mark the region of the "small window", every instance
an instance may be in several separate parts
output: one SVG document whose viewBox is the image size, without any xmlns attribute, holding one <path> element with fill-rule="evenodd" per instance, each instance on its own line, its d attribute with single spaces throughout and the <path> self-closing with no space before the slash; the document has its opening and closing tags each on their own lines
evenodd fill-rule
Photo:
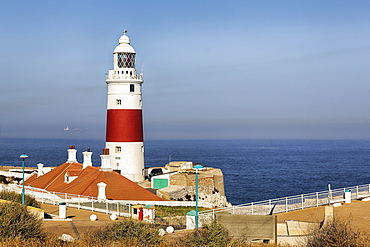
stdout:
<svg viewBox="0 0 370 247">
<path fill-rule="evenodd" d="M 130 92 L 135 92 L 135 85 L 134 84 L 130 84 Z"/>
<path fill-rule="evenodd" d="M 117 99 L 116 102 L 117 105 L 121 105 L 121 99 Z"/>
<path fill-rule="evenodd" d="M 116 146 L 116 153 L 121 153 L 121 147 L 120 146 Z"/>
</svg>

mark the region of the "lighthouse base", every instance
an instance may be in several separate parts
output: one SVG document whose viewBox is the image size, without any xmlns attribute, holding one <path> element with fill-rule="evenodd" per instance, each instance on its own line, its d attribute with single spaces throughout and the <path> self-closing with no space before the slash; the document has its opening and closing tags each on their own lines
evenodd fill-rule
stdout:
<svg viewBox="0 0 370 247">
<path fill-rule="evenodd" d="M 144 166 L 144 149 L 143 142 L 106 142 L 106 149 L 108 147 L 111 158 L 111 165 L 113 170 L 119 170 L 122 175 L 131 180 L 136 182 L 144 180 L 143 174 Z"/>
</svg>

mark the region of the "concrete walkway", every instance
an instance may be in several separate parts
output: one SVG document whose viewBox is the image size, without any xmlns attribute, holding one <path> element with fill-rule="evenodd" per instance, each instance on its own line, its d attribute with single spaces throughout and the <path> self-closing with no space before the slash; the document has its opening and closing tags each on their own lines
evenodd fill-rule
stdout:
<svg viewBox="0 0 370 247">
<path fill-rule="evenodd" d="M 349 204 L 343 204 L 342 206 L 334 208 L 334 218 L 339 219 L 343 221 L 349 221 L 353 230 L 357 230 L 366 234 L 370 235 L 370 201 L 365 202 L 361 201 L 354 200 Z M 319 222 L 323 221 L 324 217 L 324 206 L 319 206 L 321 207 L 317 207 L 301 210 L 284 213 L 277 214 L 277 221 L 282 222 L 286 220 L 294 220 L 310 222 Z"/>
<path fill-rule="evenodd" d="M 75 238 L 79 238 L 85 234 L 85 233 L 93 228 L 95 228 L 103 226 L 113 222 L 110 218 L 110 215 L 102 213 L 68 207 L 67 208 L 67 220 L 51 220 L 47 219 L 43 221 L 42 225 L 45 230 L 58 236 L 60 236 L 64 233 L 72 236 Z M 54 215 L 59 215 L 59 205 L 41 204 L 41 207 L 46 213 Z M 95 214 L 99 220 L 96 221 L 90 221 L 90 214 Z"/>
</svg>

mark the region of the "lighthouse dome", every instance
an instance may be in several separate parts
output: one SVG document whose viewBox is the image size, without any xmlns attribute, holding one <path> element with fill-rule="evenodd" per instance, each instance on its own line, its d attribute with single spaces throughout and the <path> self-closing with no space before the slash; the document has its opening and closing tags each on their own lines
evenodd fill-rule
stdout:
<svg viewBox="0 0 370 247">
<path fill-rule="evenodd" d="M 135 53 L 135 52 L 134 48 L 130 45 L 130 38 L 125 34 L 119 38 L 119 44 L 115 49 L 113 53 Z"/>
<path fill-rule="evenodd" d="M 119 40 L 119 43 L 122 44 L 130 44 L 130 38 L 125 34 L 121 36 Z"/>
</svg>

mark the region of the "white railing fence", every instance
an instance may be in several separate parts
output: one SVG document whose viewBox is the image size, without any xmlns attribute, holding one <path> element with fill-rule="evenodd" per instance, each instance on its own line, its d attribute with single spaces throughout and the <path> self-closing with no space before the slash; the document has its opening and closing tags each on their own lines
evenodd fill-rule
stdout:
<svg viewBox="0 0 370 247">
<path fill-rule="evenodd" d="M 78 195 L 65 193 L 55 192 L 50 192 L 43 189 L 25 186 L 25 193 L 34 197 L 40 202 L 50 204 L 57 205 L 62 202 L 66 203 L 68 207 L 74 207 L 80 209 L 84 209 L 93 211 L 98 212 L 102 212 L 108 214 L 115 214 L 120 216 L 131 217 L 131 206 L 139 204 L 146 205 L 146 204 L 166 206 L 188 206 L 195 207 L 195 202 L 191 201 L 142 201 L 110 200 L 105 200 L 99 199 L 95 197 Z M 3 189 L 10 191 L 21 193 L 22 186 L 18 185 L 14 185 L 12 186 L 3 186 Z M 213 207 L 211 203 L 199 202 L 199 207 L 211 208 Z"/>
<path fill-rule="evenodd" d="M 248 203 L 224 208 L 216 208 L 209 210 L 199 212 L 200 221 L 205 223 L 212 221 L 217 213 L 256 215 L 263 215 L 274 214 L 331 204 L 335 202 L 344 201 L 344 195 L 345 191 L 351 191 L 351 198 L 352 200 L 370 197 L 370 184 L 365 185 L 355 186 L 332 190 L 329 190 L 293 196 Z M 130 201 L 108 200 L 102 200 L 94 197 L 55 192 L 51 192 L 37 188 L 25 186 L 25 193 L 34 196 L 39 202 L 57 205 L 62 202 L 67 203 L 67 206 L 72 207 L 110 214 L 116 214 L 120 216 L 131 216 L 131 206 L 139 204 L 147 204 L 169 206 L 195 206 L 195 202 L 191 201 Z M 16 192 L 21 194 L 22 186 L 17 185 L 11 186 L 3 186 L 3 189 Z M 213 208 L 211 203 L 199 202 L 199 207 Z"/>
<path fill-rule="evenodd" d="M 327 205 L 336 202 L 344 201 L 344 192 L 347 190 L 351 191 L 351 200 L 360 199 L 366 197 L 370 197 L 370 184 L 365 185 L 356 186 L 332 190 L 328 190 L 324 191 L 279 198 L 250 203 L 229 207 L 214 209 L 200 212 L 200 221 L 208 222 L 215 218 L 216 213 L 236 214 L 257 215 L 265 215 L 286 212 L 324 205 Z"/>
</svg>

